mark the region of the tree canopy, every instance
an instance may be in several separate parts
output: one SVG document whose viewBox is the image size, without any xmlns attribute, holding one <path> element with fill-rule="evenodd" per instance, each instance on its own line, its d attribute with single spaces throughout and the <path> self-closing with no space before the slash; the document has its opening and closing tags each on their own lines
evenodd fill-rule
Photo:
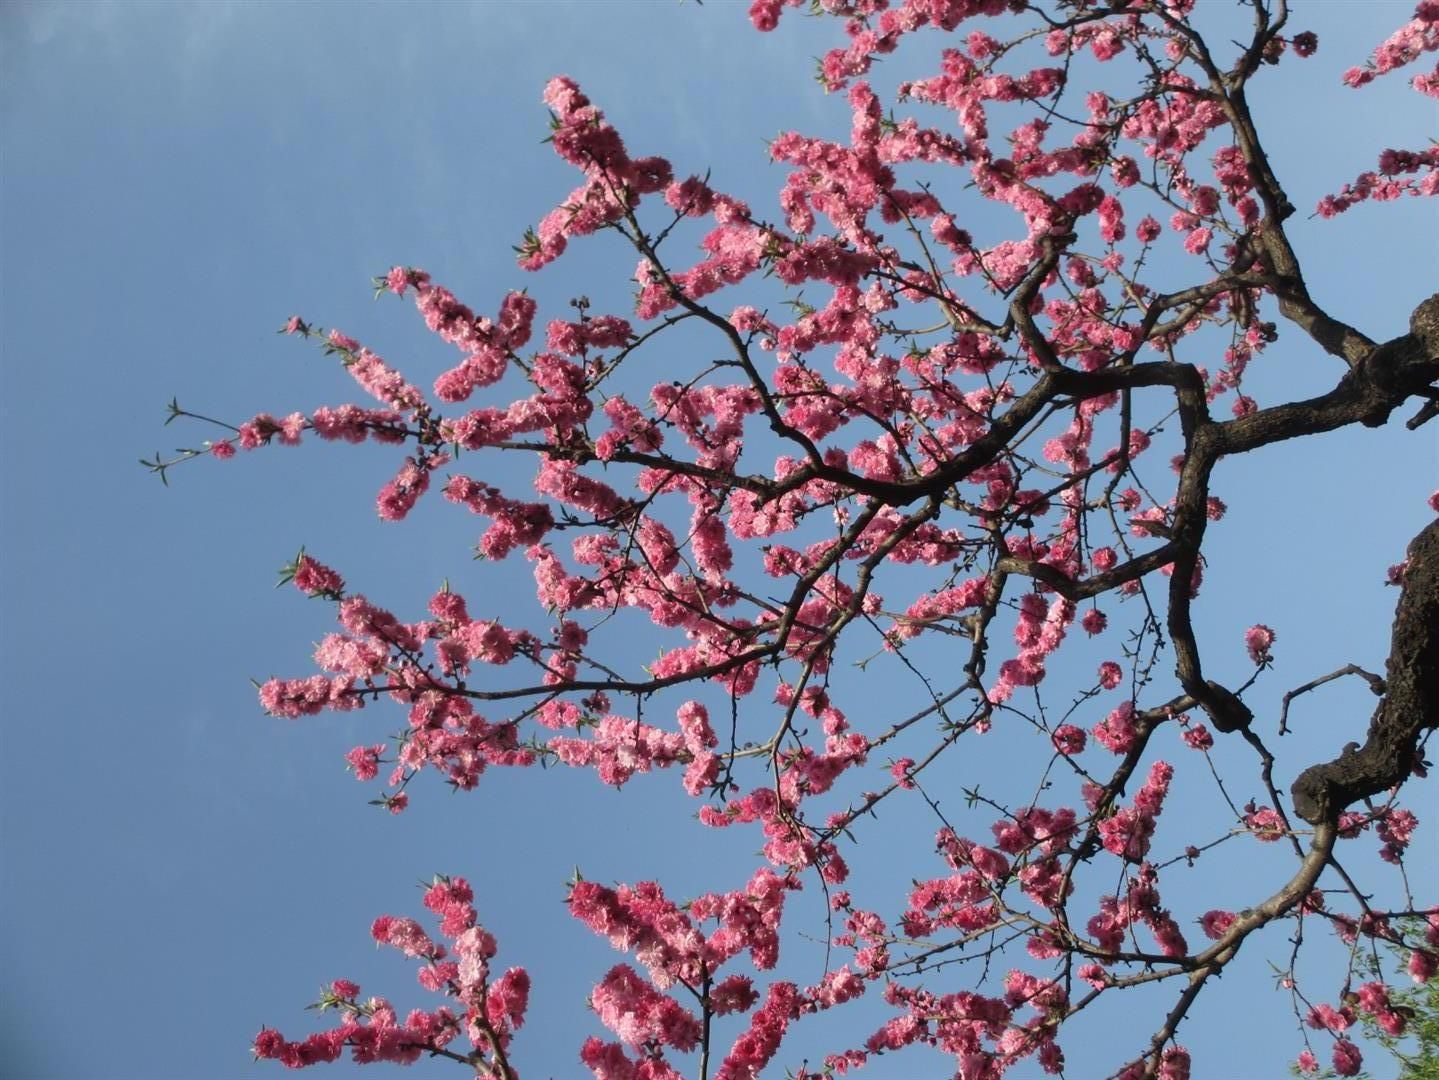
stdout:
<svg viewBox="0 0 1439 1080">
<path fill-rule="evenodd" d="M 644 773 L 673 772 L 702 828 L 749 833 L 761 852 L 747 874 L 690 897 L 665 889 L 667 859 L 704 859 L 703 847 L 657 854 L 652 880 L 606 884 L 577 873 L 563 896 L 569 913 L 623 954 L 591 991 L 599 1033 L 576 1040 L 579 1059 L 600 1080 L 819 1074 L 943 1070 L 965 1080 L 1063 1073 L 1068 1033 L 1105 1032 L 1107 1076 L 1178 1080 L 1219 1038 L 1185 1021 L 1241 951 L 1269 942 L 1300 1069 L 1357 1075 L 1362 1024 L 1402 1039 L 1408 1020 L 1388 954 L 1424 983 L 1439 967 L 1439 918 L 1430 875 L 1407 873 L 1439 683 L 1439 524 L 1393 539 L 1394 624 L 1381 669 L 1311 670 L 1268 623 L 1204 609 L 1213 531 L 1274 529 L 1228 516 L 1224 485 L 1282 443 L 1398 423 L 1419 431 L 1439 410 L 1439 296 L 1419 300 L 1408 325 L 1364 333 L 1362 314 L 1311 296 L 1292 222 L 1439 191 L 1439 150 L 1374 147 L 1375 170 L 1335 180 L 1318 206 L 1296 208 L 1272 163 L 1250 93 L 1305 62 L 1321 44 L 1282 0 L 1199 11 L 1191 0 L 1032 4 L 1017 0 L 820 0 L 844 40 L 819 61 L 818 80 L 850 110 L 845 138 L 782 130 L 768 148 L 785 177 L 774 208 L 727 194 L 723 162 L 682 163 L 634 150 L 577 83 L 560 75 L 544 86 L 551 149 L 578 172 L 577 185 L 517 241 L 519 268 L 539 272 L 603 234 L 628 249 L 607 278 L 629 282 L 634 307 L 608 311 L 581 293 L 549 312 L 521 287 L 466 301 L 416 266 L 376 276 L 375 293 L 410 300 L 453 357 L 438 375 L 383 358 L 351 334 L 297 314 L 281 329 L 348 372 L 366 399 L 225 425 L 172 403 L 171 420 L 213 425 L 205 444 L 146 463 L 166 478 L 180 462 L 319 440 L 390 446 L 398 464 L 376 499 L 380 519 L 402 521 L 428 493 L 476 515 L 478 564 L 438 575 L 428 603 L 392 613 L 312 552 L 299 552 L 281 580 L 334 607 L 337 624 L 315 647 L 317 673 L 264 681 L 258 697 L 277 718 L 365 709 L 375 730 L 346 760 L 393 815 L 442 786 L 483 790 L 490 769 L 566 766 L 622 789 Z M 484 883 L 458 865 L 423 893 L 437 930 L 406 914 L 378 918 L 372 936 L 419 962 L 418 982 L 445 1002 L 409 1013 L 338 978 L 318 1003 L 335 1025 L 298 1040 L 265 1027 L 253 1051 L 288 1065 L 448 1058 L 494 1080 L 523 1076 L 530 974 L 484 926 Z M 1356 91 L 1439 50 L 1439 3 L 1426 0 L 1386 42 L 1323 44 L 1362 52 L 1343 80 Z M 899 882 L 865 875 L 896 805 L 923 815 L 929 852 Z M 882 1018 L 819 1054 L 787 1055 L 809 1016 L 880 1000 Z M 1305 711 L 1340 678 L 1372 689 L 1373 713 L 1314 732 Z M 483 599 L 490 580 L 532 575 L 535 604 L 495 615 Z M 784 970 L 782 948 L 807 935 L 825 943 L 824 973 L 808 982 Z M 1324 385 L 1301 395 L 1255 375 L 1283 360 Z M 799 3 L 755 0 L 749 17 L 768 32 Z M 1241 903 L 1215 901 L 1215 867 L 1248 889 Z M 795 926 L 797 895 L 817 894 L 818 921 Z M 892 93 L 878 89 L 880 63 L 906 66 Z M 1138 999 L 1155 1013 L 1145 1031 L 1126 1019 Z M 1439 97 L 1433 72 L 1412 77 L 1415 91 Z"/>
</svg>

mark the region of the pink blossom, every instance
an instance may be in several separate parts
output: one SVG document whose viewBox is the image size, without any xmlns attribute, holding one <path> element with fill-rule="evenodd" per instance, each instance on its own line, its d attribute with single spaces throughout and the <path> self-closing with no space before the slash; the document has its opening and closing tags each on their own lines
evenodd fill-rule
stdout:
<svg viewBox="0 0 1439 1080">
<path fill-rule="evenodd" d="M 1407 971 L 1415 982 L 1423 983 L 1428 982 L 1439 968 L 1439 954 L 1425 949 L 1415 949 L 1411 952 L 1407 965 Z"/>
<path fill-rule="evenodd" d="M 1186 728 L 1182 734 L 1183 741 L 1191 748 L 1202 751 L 1206 751 L 1212 748 L 1214 744 L 1213 736 L 1204 724 L 1200 723 Z"/>
<path fill-rule="evenodd" d="M 1063 755 L 1072 756 L 1082 752 L 1086 743 L 1086 735 L 1083 729 L 1071 724 L 1065 724 L 1056 728 L 1052 736 L 1052 741 L 1056 749 Z"/>
<path fill-rule="evenodd" d="M 357 779 L 361 781 L 373 780 L 378 774 L 378 767 L 386 748 L 383 743 L 370 746 L 358 746 L 347 753 L 346 758 Z"/>
<path fill-rule="evenodd" d="M 1379 854 L 1388 862 L 1399 862 L 1410 843 L 1414 832 L 1418 825 L 1418 819 L 1412 812 L 1404 809 L 1392 809 L 1378 818 L 1376 825 L 1376 832 L 1385 845 Z"/>
<path fill-rule="evenodd" d="M 1265 842 L 1274 842 L 1279 840 L 1286 834 L 1283 819 L 1278 812 L 1271 808 L 1265 807 L 1255 809 L 1252 803 L 1243 818 L 1245 824 L 1258 840 Z"/>
<path fill-rule="evenodd" d="M 1190 1076 L 1191 1060 L 1189 1052 L 1184 1047 L 1170 1046 L 1163 1051 L 1159 1068 L 1157 1072 L 1158 1080 L 1189 1080 Z"/>
<path fill-rule="evenodd" d="M 1362 1056 L 1357 1046 L 1347 1039 L 1341 1038 L 1335 1042 L 1332 1059 L 1335 1072 L 1340 1076 L 1353 1076 L 1358 1074 L 1362 1065 Z"/>
<path fill-rule="evenodd" d="M 1212 231 L 1208 228 L 1196 228 L 1189 232 L 1184 243 L 1185 250 L 1191 254 L 1200 254 L 1207 250 L 1212 238 Z"/>
<path fill-rule="evenodd" d="M 913 758 L 903 758 L 898 760 L 892 765 L 890 770 L 900 788 L 912 789 L 916 786 L 909 774 L 915 763 Z"/>
<path fill-rule="evenodd" d="M 299 590 L 311 596 L 323 596 L 338 597 L 344 590 L 344 579 L 334 570 L 320 563 L 302 552 L 295 563 L 292 580 Z"/>
<path fill-rule="evenodd" d="M 1113 661 L 1105 661 L 1099 666 L 1099 684 L 1103 689 L 1112 690 L 1118 687 L 1123 679 L 1123 671 L 1119 664 Z"/>
<path fill-rule="evenodd" d="M 1173 768 L 1163 761 L 1154 764 L 1142 789 L 1137 793 L 1133 806 L 1121 808 L 1099 823 L 1099 832 L 1104 848 L 1130 862 L 1140 863 L 1148 853 L 1157 818 L 1161 812 L 1173 773 Z"/>
<path fill-rule="evenodd" d="M 400 732 L 350 736 L 346 763 L 359 780 L 386 783 L 373 803 L 399 814 L 431 770 L 462 791 L 492 768 L 537 763 L 592 769 L 602 784 L 677 781 L 707 827 L 746 830 L 763 863 L 741 887 L 680 899 L 655 882 L 571 885 L 568 912 L 625 956 L 594 987 L 589 1004 L 608 1034 L 585 1041 L 580 1060 L 599 1080 L 679 1080 L 665 1053 L 705 1046 L 719 1080 L 751 1080 L 777 1070 L 790 1022 L 875 991 L 894 1012 L 869 1038 L 824 1060 L 838 1074 L 911 1044 L 938 1048 L 964 1080 L 1064 1068 L 1057 1030 L 1088 991 L 1117 992 L 1151 959 L 1199 956 L 1160 893 L 1211 847 L 1216 831 L 1179 834 L 1149 863 L 1175 772 L 1151 737 L 1173 719 L 1184 747 L 1210 753 L 1214 734 L 1162 704 L 1163 601 L 1195 592 L 1202 557 L 1184 581 L 1166 582 L 1206 524 L 1226 518 L 1204 458 L 1242 446 L 1275 415 L 1248 396 L 1277 332 L 1264 313 L 1272 259 L 1255 260 L 1272 185 L 1203 73 L 1189 0 L 1076 9 L 1028 37 L 1012 0 L 816 0 L 843 21 L 845 38 L 818 63 L 826 87 L 844 90 L 842 123 L 825 136 L 784 129 L 770 146 L 786 173 L 774 215 L 632 148 L 572 78 L 545 84 L 552 150 L 578 174 L 520 243 L 520 265 L 535 271 L 599 231 L 637 248 L 625 315 L 600 313 L 586 297 L 545 313 L 525 291 L 501 291 L 481 313 L 421 270 L 395 265 L 374 286 L 413 299 L 426 328 L 458 352 L 434 370 L 432 392 L 350 336 L 290 318 L 283 327 L 336 359 L 373 403 L 256 414 L 207 448 L 215 458 L 314 435 L 394 457 L 375 506 L 385 521 L 404 520 L 455 455 L 467 471 L 442 477 L 445 499 L 479 516 L 469 602 L 446 585 L 411 615 L 348 592 L 340 574 L 302 553 L 287 571 L 302 593 L 333 602 L 341 626 L 315 635 L 315 675 L 265 680 L 259 700 L 276 717 L 398 706 Z M 531 986 L 524 968 L 502 969 L 462 877 L 426 886 L 427 920 L 382 916 L 372 935 L 417 962 L 419 986 L 454 1001 L 406 1015 L 343 979 L 321 991 L 338 1024 L 298 1042 L 264 1028 L 255 1054 L 296 1068 L 340 1056 L 406 1064 L 443 1050 L 496 1077 L 526 1014 Z M 981 739 L 1034 738 L 1042 772 L 1010 791 L 968 795 L 994 836 L 989 844 L 941 829 L 936 858 L 897 912 L 862 909 L 846 891 L 848 841 L 919 768 L 954 739 Z M 785 898 L 817 873 L 839 959 L 810 987 L 752 977 L 779 964 Z M 901 700 L 849 717 L 829 695 L 852 679 L 853 640 L 875 633 L 873 682 L 931 655 L 955 668 L 919 718 Z M 1439 150 L 1394 145 L 1319 204 L 1319 214 L 1439 191 Z M 921 984 L 919 956 L 972 939 L 976 948 L 1027 952 L 999 990 Z M 1334 1069 L 1350 1076 L 1361 1064 L 1347 1033 L 1359 1016 L 1395 1036 L 1406 1020 L 1378 981 L 1308 1018 L 1335 1038 Z M 1427 0 L 1345 80 L 1360 87 L 1439 48 L 1439 0 Z M 1049 692 L 1073 626 L 1104 634 L 1114 618 L 1120 640 L 1086 661 L 1118 706 Z M 1346 841 L 1373 825 L 1383 861 L 1409 860 L 1419 822 L 1391 793 L 1336 820 Z M 1298 908 L 1351 944 L 1394 936 L 1383 916 L 1353 910 L 1360 888 L 1304 897 Z M 924 27 L 952 35 L 890 105 L 863 77 Z M 1191 1055 L 1169 1043 L 1115 1075 L 1188 1080 Z M 1087 63 L 1139 58 L 1148 87 L 1080 87 Z M 1249 803 L 1231 825 L 1265 843 L 1292 838 L 1283 809 Z M 520 552 L 540 609 L 525 617 L 505 607 L 515 574 L 495 564 Z M 1406 940 L 1410 973 L 1427 980 L 1439 965 L 1439 915 L 1424 942 Z M 1171 283 L 1153 247 L 1168 228 L 1197 263 Z M 1196 919 L 1206 939 L 1220 942 L 1254 920 L 1215 908 Z M 751 0 L 750 21 L 766 32 L 802 0 Z M 1254 665 L 1273 663 L 1274 630 L 1255 624 L 1243 636 Z M 1314 34 L 1271 40 L 1265 62 L 1314 52 Z M 1024 792 L 1067 790 L 1076 807 L 1040 808 Z M 533 461 L 528 494 L 505 461 Z M 1091 736 L 1117 759 L 1082 759 Z M 1439 94 L 1439 76 L 1423 73 L 1414 88 Z M 523 828 L 514 807 L 494 827 Z M 715 338 L 689 349 L 690 330 Z M 930 183 L 946 167 L 960 182 Z"/>
<path fill-rule="evenodd" d="M 698 1020 L 671 998 L 660 993 L 630 967 L 622 964 L 613 967 L 591 994 L 591 1004 L 602 1023 L 632 1047 L 638 1048 L 650 1041 L 674 1047 L 683 1052 L 693 1049 L 701 1033 Z"/>
<path fill-rule="evenodd" d="M 737 1038 L 715 1074 L 716 1080 L 758 1080 L 762 1070 L 774 1056 L 797 1008 L 797 988 L 791 983 L 777 982 L 770 985 L 764 1006 L 754 1013 L 748 1030 Z"/>
<path fill-rule="evenodd" d="M 1244 637 L 1246 647 L 1253 662 L 1257 665 L 1266 665 L 1272 661 L 1270 651 L 1275 639 L 1275 634 L 1273 630 L 1262 624 L 1256 624 L 1246 631 Z"/>
<path fill-rule="evenodd" d="M 1235 912 L 1221 910 L 1212 910 L 1207 912 L 1201 917 L 1200 922 L 1206 936 L 1213 940 L 1218 940 L 1226 934 L 1236 918 Z"/>
<path fill-rule="evenodd" d="M 1137 735 L 1134 720 L 1135 710 L 1132 702 L 1125 702 L 1109 714 L 1094 728 L 1092 733 L 1098 741 L 1115 754 L 1127 754 Z"/>
</svg>

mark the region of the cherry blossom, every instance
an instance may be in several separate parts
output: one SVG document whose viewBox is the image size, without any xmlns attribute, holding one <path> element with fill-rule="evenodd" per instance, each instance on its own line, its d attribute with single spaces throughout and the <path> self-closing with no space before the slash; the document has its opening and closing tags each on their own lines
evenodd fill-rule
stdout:
<svg viewBox="0 0 1439 1080">
<path fill-rule="evenodd" d="M 577 874 L 563 898 L 571 916 L 625 956 L 591 985 L 594 1032 L 575 1051 L 598 1080 L 681 1077 L 749 1080 L 778 1071 L 808 1017 L 864 999 L 884 1017 L 823 1059 L 830 1074 L 938 1053 L 962 1080 L 1061 1072 L 1070 1026 L 1127 1014 L 1126 997 L 1169 995 L 1168 1019 L 1115 1053 L 1112 1076 L 1185 1080 L 1204 1051 L 1188 1007 L 1251 938 L 1389 942 L 1421 981 L 1439 968 L 1439 916 L 1415 932 L 1402 868 L 1422 820 L 1403 803 L 1409 780 L 1424 773 L 1414 649 L 1431 617 L 1437 526 L 1422 532 L 1391 576 L 1400 593 L 1387 675 L 1350 666 L 1288 690 L 1274 682 L 1276 630 L 1207 602 L 1205 533 L 1235 528 L 1217 469 L 1289 438 L 1382 423 L 1412 396 L 1432 416 L 1434 299 L 1388 342 L 1373 342 L 1308 295 L 1286 221 L 1293 215 L 1243 91 L 1250 79 L 1316 53 L 1317 39 L 1259 3 L 1233 34 L 1208 34 L 1188 0 L 1034 11 L 1008 0 L 823 0 L 846 34 L 818 63 L 844 123 L 832 138 L 782 129 L 768 147 L 783 184 L 771 207 L 739 198 L 700 164 L 639 155 L 573 78 L 546 83 L 550 149 L 578 175 L 518 243 L 518 268 L 537 273 L 603 232 L 628 251 L 617 270 L 634 304 L 607 312 L 578 295 L 560 312 L 518 288 L 465 300 L 417 267 L 395 266 L 373 279 L 447 346 L 443 370 L 383 359 L 354 336 L 291 316 L 281 333 L 328 356 L 369 402 L 255 415 L 174 461 L 294 447 L 305 434 L 392 454 L 374 504 L 386 528 L 399 529 L 434 485 L 468 524 L 478 570 L 414 608 L 384 609 L 304 550 L 280 574 L 336 620 L 313 649 L 317 672 L 259 682 L 263 710 L 286 720 L 358 709 L 403 717 L 391 742 L 366 733 L 344 761 L 392 815 L 431 795 L 430 777 L 469 792 L 493 769 L 565 765 L 612 787 L 673 783 L 700 826 L 748 833 L 756 863 L 727 887 L 682 900 L 655 879 L 607 884 Z M 296 1042 L 263 1028 L 253 1051 L 288 1066 L 449 1058 L 492 1080 L 514 1080 L 531 985 L 525 968 L 503 970 L 465 879 L 437 877 L 423 895 L 439 933 L 406 916 L 380 916 L 371 937 L 419 965 L 420 986 L 448 1002 L 406 1014 L 340 978 L 318 1003 L 339 1025 Z M 1303 695 L 1353 674 L 1382 697 L 1367 734 L 1329 761 L 1278 741 Z M 1290 972 L 1295 1017 L 1331 1041 L 1334 1072 L 1357 1074 L 1356 1011 L 1396 1036 L 1405 1026 L 1384 979 L 1304 997 Z M 851 875 L 892 806 L 935 815 L 930 863 L 873 910 Z M 1318 215 L 1436 190 L 1436 152 L 1385 148 L 1369 170 L 1320 201 Z M 1357 89 L 1439 47 L 1439 3 L 1429 0 L 1344 81 Z M 1286 401 L 1283 377 L 1255 378 L 1281 334 L 1338 362 L 1332 391 Z M 811 982 L 779 967 L 798 931 L 785 921 L 804 889 L 821 895 L 828 967 Z M 1346 848 L 1370 828 L 1406 901 L 1389 913 L 1351 875 Z M 1266 860 L 1246 907 L 1212 908 L 1205 868 L 1224 857 Z M 952 771 L 985 759 L 986 739 L 1029 746 L 1025 779 Z M 523 582 L 535 604 L 486 610 L 489 574 Z M 1162 810 L 1188 784 L 1207 785 L 1207 817 Z M 754 0 L 748 17 L 769 33 L 799 0 Z M 1244 640 L 1248 667 L 1198 635 L 1201 624 Z M 683 324 L 710 342 L 665 353 L 658 341 Z M 878 60 L 906 69 L 894 95 L 882 90 Z M 1247 762 L 1241 787 L 1218 770 L 1233 749 Z M 983 987 L 948 965 L 979 959 Z M 881 690 L 850 706 L 856 677 Z M 945 35 L 928 55 L 905 39 Z"/>
</svg>

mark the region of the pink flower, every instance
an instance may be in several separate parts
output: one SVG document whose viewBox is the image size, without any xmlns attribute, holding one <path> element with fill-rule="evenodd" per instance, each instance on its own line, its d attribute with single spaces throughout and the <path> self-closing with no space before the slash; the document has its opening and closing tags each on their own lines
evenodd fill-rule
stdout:
<svg viewBox="0 0 1439 1080">
<path fill-rule="evenodd" d="M 1108 977 L 1103 968 L 1097 964 L 1087 964 L 1080 967 L 1076 974 L 1083 980 L 1096 989 L 1104 989 L 1108 984 Z"/>
<path fill-rule="evenodd" d="M 279 1057 L 285 1045 L 286 1040 L 279 1031 L 272 1029 L 262 1029 L 255 1038 L 252 1049 L 253 1054 L 259 1059 L 273 1059 Z"/>
<path fill-rule="evenodd" d="M 1404 809 L 1392 809 L 1379 818 L 1376 824 L 1376 832 L 1385 845 L 1380 854 L 1382 858 L 1391 863 L 1399 862 L 1412 839 L 1413 833 L 1418 825 L 1418 819 L 1412 812 Z"/>
<path fill-rule="evenodd" d="M 752 1015 L 749 1029 L 737 1038 L 715 1074 L 715 1080 L 751 1080 L 758 1077 L 777 1051 L 791 1019 L 796 1015 L 798 1003 L 797 989 L 791 982 L 771 983 L 765 1004 Z"/>
<path fill-rule="evenodd" d="M 1199 921 L 1204 932 L 1212 941 L 1222 938 L 1236 919 L 1235 913 L 1218 909 L 1206 912 Z"/>
<path fill-rule="evenodd" d="M 1255 809 L 1251 803 L 1243 819 L 1244 823 L 1257 839 L 1264 842 L 1276 842 L 1286 834 L 1283 819 L 1274 809 L 1267 807 Z"/>
<path fill-rule="evenodd" d="M 753 990 L 752 981 L 748 976 L 733 975 L 724 979 L 712 988 L 710 996 L 710 1007 L 719 1015 L 748 1011 L 758 1000 L 758 994 Z"/>
<path fill-rule="evenodd" d="M 1366 1011 L 1372 1013 L 1377 1013 L 1387 1010 L 1390 1006 L 1388 989 L 1382 982 L 1372 981 L 1359 986 L 1356 992 L 1356 996 L 1361 1007 Z"/>
<path fill-rule="evenodd" d="M 1190 1080 L 1191 1056 L 1185 1048 L 1178 1046 L 1173 1046 L 1164 1050 L 1157 1076 L 1158 1080 Z"/>
<path fill-rule="evenodd" d="M 294 566 L 293 581 L 299 590 L 311 596 L 325 596 L 338 597 L 344 590 L 344 580 L 337 572 L 305 554 L 301 553 Z"/>
<path fill-rule="evenodd" d="M 767 32 L 772 31 L 777 27 L 782 9 L 782 0 L 753 0 L 749 10 L 749 16 L 754 27 L 761 32 Z"/>
<path fill-rule="evenodd" d="M 1362 1056 L 1357 1046 L 1346 1038 L 1342 1038 L 1336 1041 L 1333 1050 L 1333 1066 L 1338 1076 L 1356 1076 L 1362 1065 Z"/>
<path fill-rule="evenodd" d="M 1273 630 L 1264 624 L 1256 624 L 1246 631 L 1244 637 L 1246 647 L 1253 662 L 1257 665 L 1266 665 L 1272 662 L 1270 651 L 1276 636 Z"/>
<path fill-rule="evenodd" d="M 1072 724 L 1064 724 L 1055 729 L 1051 737 L 1054 747 L 1058 752 L 1067 756 L 1071 756 L 1081 753 L 1085 748 L 1087 737 L 1084 730 Z"/>
<path fill-rule="evenodd" d="M 1125 702 L 1106 716 L 1093 730 L 1093 734 L 1107 749 L 1116 754 L 1125 754 L 1131 748 L 1137 735 L 1134 723 L 1135 710 L 1132 702 Z"/>
<path fill-rule="evenodd" d="M 1147 854 L 1173 775 L 1173 768 L 1165 761 L 1154 762 L 1144 785 L 1135 797 L 1133 807 L 1122 808 L 1098 824 L 1099 831 L 1104 847 L 1113 854 L 1119 855 L 1130 862 L 1140 863 Z"/>
<path fill-rule="evenodd" d="M 637 1049 L 649 1041 L 670 1045 L 683 1052 L 693 1048 L 700 1036 L 700 1026 L 696 1018 L 671 998 L 659 992 L 635 970 L 623 963 L 612 968 L 591 994 L 591 1005 L 601 1021 L 624 1042 Z"/>
<path fill-rule="evenodd" d="M 349 751 L 345 756 L 359 781 L 373 780 L 377 776 L 381 758 L 386 748 L 383 743 L 370 746 L 358 746 Z"/>
<path fill-rule="evenodd" d="M 1118 687 L 1123 679 L 1123 671 L 1119 664 L 1113 661 L 1106 661 L 1100 664 L 1098 676 L 1100 686 L 1106 690 L 1112 690 Z"/>
<path fill-rule="evenodd" d="M 1420 983 L 1428 982 L 1439 968 L 1439 954 L 1422 949 L 1416 949 L 1411 953 L 1407 966 L 1407 970 L 1413 980 Z"/>
<path fill-rule="evenodd" d="M 916 785 L 910 775 L 910 771 L 916 762 L 911 758 L 903 758 L 896 761 L 891 767 L 890 771 L 900 788 L 907 789 L 913 789 Z"/>
<path fill-rule="evenodd" d="M 1212 748 L 1215 742 L 1212 735 L 1204 724 L 1200 723 L 1184 730 L 1182 737 L 1185 743 L 1191 748 L 1202 751 L 1206 751 Z"/>
<path fill-rule="evenodd" d="M 1212 238 L 1212 231 L 1208 228 L 1196 228 L 1189 232 L 1184 243 L 1185 250 L 1191 254 L 1200 254 L 1207 250 Z"/>
<path fill-rule="evenodd" d="M 403 295 L 407 287 L 411 284 L 410 271 L 403 267 L 393 266 L 384 279 L 384 287 L 396 295 Z"/>
<path fill-rule="evenodd" d="M 314 715 L 331 706 L 334 686 L 331 680 L 321 674 L 302 680 L 271 679 L 260 687 L 259 696 L 263 708 L 273 716 L 290 719 L 306 715 Z"/>
</svg>

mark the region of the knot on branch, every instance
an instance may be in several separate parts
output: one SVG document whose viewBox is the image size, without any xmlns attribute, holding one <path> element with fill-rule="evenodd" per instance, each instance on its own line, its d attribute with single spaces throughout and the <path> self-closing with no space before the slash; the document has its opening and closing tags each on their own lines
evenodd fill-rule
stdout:
<svg viewBox="0 0 1439 1080">
<path fill-rule="evenodd" d="M 1411 315 L 1410 322 L 1410 334 L 1421 342 L 1431 359 L 1439 355 L 1439 292 L 1419 304 Z"/>
<path fill-rule="evenodd" d="M 1217 730 L 1227 733 L 1248 729 L 1254 715 L 1247 705 L 1232 692 L 1222 685 L 1212 680 L 1206 680 L 1205 684 L 1207 692 L 1199 701 Z"/>
<path fill-rule="evenodd" d="M 1418 305 L 1410 317 L 1410 331 L 1379 346 L 1356 367 L 1352 374 L 1359 380 L 1368 407 L 1359 418 L 1365 426 L 1376 427 L 1385 424 L 1394 408 L 1413 395 L 1433 396 L 1433 383 L 1439 378 L 1439 294 L 1435 294 Z"/>
<path fill-rule="evenodd" d="M 1296 780 L 1291 788 L 1296 814 L 1311 824 L 1335 820 L 1340 812 L 1359 799 L 1377 794 L 1404 782 L 1411 770 L 1420 733 L 1439 726 L 1439 601 L 1439 520 L 1426 527 L 1410 545 L 1405 576 L 1393 626 L 1384 698 L 1371 719 L 1365 742 L 1355 750 L 1352 744 L 1334 760 L 1309 767 Z"/>
</svg>

